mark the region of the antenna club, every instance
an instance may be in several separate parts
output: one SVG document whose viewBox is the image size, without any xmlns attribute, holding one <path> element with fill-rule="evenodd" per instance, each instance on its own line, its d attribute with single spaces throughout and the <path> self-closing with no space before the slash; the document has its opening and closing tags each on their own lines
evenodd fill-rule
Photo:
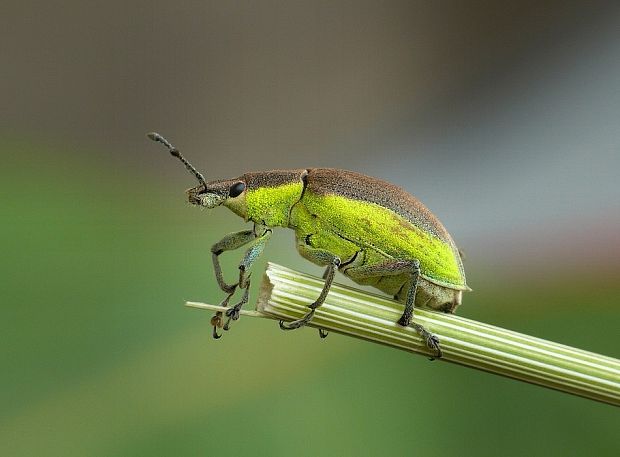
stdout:
<svg viewBox="0 0 620 457">
<path fill-rule="evenodd" d="M 155 132 L 151 132 L 146 134 L 146 136 L 153 141 L 155 141 L 157 142 L 161 140 L 161 135 Z"/>
<path fill-rule="evenodd" d="M 181 155 L 178 149 L 174 148 L 170 149 L 170 153 L 173 157 L 174 156 L 178 158 L 181 158 Z"/>
<path fill-rule="evenodd" d="M 151 132 L 147 134 L 148 138 L 156 142 L 160 142 L 170 150 L 175 149 L 169 141 L 157 132 Z"/>
</svg>

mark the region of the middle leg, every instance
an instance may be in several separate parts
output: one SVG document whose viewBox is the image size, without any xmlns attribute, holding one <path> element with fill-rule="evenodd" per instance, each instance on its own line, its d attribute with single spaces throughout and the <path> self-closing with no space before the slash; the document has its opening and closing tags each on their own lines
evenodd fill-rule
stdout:
<svg viewBox="0 0 620 457">
<path fill-rule="evenodd" d="M 311 260 L 315 263 L 321 265 L 328 265 L 323 276 L 325 283 L 323 288 L 319 296 L 316 301 L 309 305 L 310 311 L 304 315 L 301 319 L 296 320 L 286 324 L 282 321 L 279 322 L 279 325 L 282 330 L 291 330 L 296 329 L 305 325 L 311 320 L 314 315 L 316 309 L 324 303 L 334 278 L 336 269 L 340 266 L 341 261 L 339 257 L 326 250 L 314 248 L 304 245 L 299 245 L 298 248 L 304 257 Z M 323 339 L 327 334 L 320 329 L 319 333 Z"/>
</svg>

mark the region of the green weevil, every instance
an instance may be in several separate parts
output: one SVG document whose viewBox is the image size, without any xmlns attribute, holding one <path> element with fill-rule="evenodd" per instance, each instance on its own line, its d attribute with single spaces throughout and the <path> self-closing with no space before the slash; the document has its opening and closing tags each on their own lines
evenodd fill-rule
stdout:
<svg viewBox="0 0 620 457">
<path fill-rule="evenodd" d="M 247 302 L 250 282 L 250 267 L 262 252 L 275 227 L 291 228 L 295 231 L 296 245 L 299 254 L 317 265 L 325 266 L 323 291 L 302 318 L 288 323 L 280 321 L 279 326 L 286 331 L 306 325 L 325 300 L 337 270 L 359 284 L 373 286 L 404 303 L 404 311 L 398 322 L 401 326 L 411 325 L 425 340 L 428 347 L 440 357 L 441 351 L 438 338 L 412 319 L 414 307 L 424 307 L 452 314 L 461 302 L 463 291 L 468 291 L 461 256 L 452 238 L 436 217 L 416 198 L 399 187 L 381 180 L 350 171 L 326 168 L 279 170 L 246 173 L 235 179 L 208 181 L 165 138 L 156 133 L 148 133 L 149 138 L 166 146 L 198 180 L 198 185 L 185 191 L 190 204 L 206 208 L 213 208 L 222 205 L 254 225 L 252 229 L 229 234 L 212 246 L 211 250 L 217 284 L 227 295 L 222 304 L 228 307 L 225 324 L 221 312 L 212 319 L 214 337 L 219 339 L 218 328 L 228 330 L 230 321 L 239 319 L 239 310 Z M 250 245 L 239 265 L 239 278 L 236 284 L 225 283 L 218 257 L 224 252 L 238 249 L 246 245 Z M 227 306 L 237 288 L 244 290 L 241 300 L 232 307 Z M 320 330 L 322 338 L 327 334 Z"/>
</svg>

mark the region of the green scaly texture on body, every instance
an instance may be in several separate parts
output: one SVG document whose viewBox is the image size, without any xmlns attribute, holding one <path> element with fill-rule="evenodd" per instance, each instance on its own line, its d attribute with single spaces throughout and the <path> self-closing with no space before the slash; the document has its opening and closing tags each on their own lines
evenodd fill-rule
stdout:
<svg viewBox="0 0 620 457">
<path fill-rule="evenodd" d="M 246 196 L 247 214 L 247 219 L 264 224 L 268 226 L 280 226 L 287 227 L 290 210 L 293 205 L 299 200 L 303 191 L 303 182 L 296 182 L 294 183 L 286 184 L 273 187 L 260 187 L 253 189 L 249 189 Z"/>
<path fill-rule="evenodd" d="M 352 199 L 333 194 L 319 195 L 306 191 L 300 203 L 308 209 L 308 213 L 304 212 L 299 213 L 301 220 L 295 222 L 305 230 L 309 230 L 311 225 L 319 225 L 320 229 L 335 232 L 358 245 L 376 251 L 381 257 L 403 259 L 416 259 L 420 260 L 421 274 L 436 283 L 457 289 L 466 287 L 460 264 L 457 259 L 458 253 L 454 247 L 418 227 L 393 211 L 376 204 Z M 334 240 L 321 247 L 337 254 L 344 246 L 340 237 L 325 237 L 324 240 Z M 308 221 L 304 213 L 310 216 Z M 312 213 L 319 217 L 312 217 Z"/>
</svg>

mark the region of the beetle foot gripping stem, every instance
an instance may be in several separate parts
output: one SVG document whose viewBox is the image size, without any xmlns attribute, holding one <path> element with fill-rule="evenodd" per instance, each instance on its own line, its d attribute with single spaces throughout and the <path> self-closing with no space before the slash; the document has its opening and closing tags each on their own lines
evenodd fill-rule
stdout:
<svg viewBox="0 0 620 457">
<path fill-rule="evenodd" d="M 225 312 L 227 319 L 223 327 L 224 330 L 228 332 L 231 320 L 235 321 L 239 319 L 240 315 L 240 309 L 248 302 L 249 296 L 249 288 L 250 282 L 248 277 L 245 284 L 245 290 L 242 298 L 240 302 L 236 304 Z"/>
<path fill-rule="evenodd" d="M 213 330 L 212 335 L 214 339 L 218 339 L 221 338 L 222 334 L 218 334 L 218 328 L 222 328 L 222 317 L 223 313 L 221 311 L 217 311 L 215 315 L 211 318 L 211 325 L 213 326 Z"/>
<path fill-rule="evenodd" d="M 429 359 L 431 361 L 442 357 L 442 351 L 440 347 L 440 342 L 438 337 L 427 330 L 421 325 L 413 322 L 410 323 L 425 341 L 427 347 L 437 354 L 434 356 L 430 356 Z"/>
<path fill-rule="evenodd" d="M 291 330 L 299 328 L 306 325 L 312 318 L 314 314 L 314 310 L 313 310 L 301 319 L 296 321 L 292 321 L 291 323 L 287 324 L 280 319 L 279 324 L 281 330 Z M 319 337 L 324 340 L 329 334 L 329 332 L 322 328 L 318 328 Z"/>
<path fill-rule="evenodd" d="M 314 309 L 313 309 L 301 319 L 291 322 L 287 324 L 281 320 L 279 322 L 280 329 L 285 330 L 291 330 L 299 328 L 306 325 L 310 321 L 314 315 Z M 321 339 L 325 339 L 329 334 L 329 332 L 322 328 L 318 328 L 318 332 Z"/>
<path fill-rule="evenodd" d="M 211 324 L 213 327 L 212 335 L 215 340 L 221 338 L 222 334 L 218 333 L 218 329 L 224 328 L 223 315 L 223 311 L 217 311 L 215 315 L 211 319 Z M 223 307 L 228 307 L 228 304 L 236 289 L 236 286 L 226 297 L 219 305 Z M 228 330 L 227 326 L 224 330 Z"/>
<path fill-rule="evenodd" d="M 279 322 L 280 329 L 285 330 L 291 330 L 299 328 L 306 325 L 313 317 L 316 309 L 312 309 L 300 319 L 291 322 L 287 324 L 281 320 Z"/>
</svg>

